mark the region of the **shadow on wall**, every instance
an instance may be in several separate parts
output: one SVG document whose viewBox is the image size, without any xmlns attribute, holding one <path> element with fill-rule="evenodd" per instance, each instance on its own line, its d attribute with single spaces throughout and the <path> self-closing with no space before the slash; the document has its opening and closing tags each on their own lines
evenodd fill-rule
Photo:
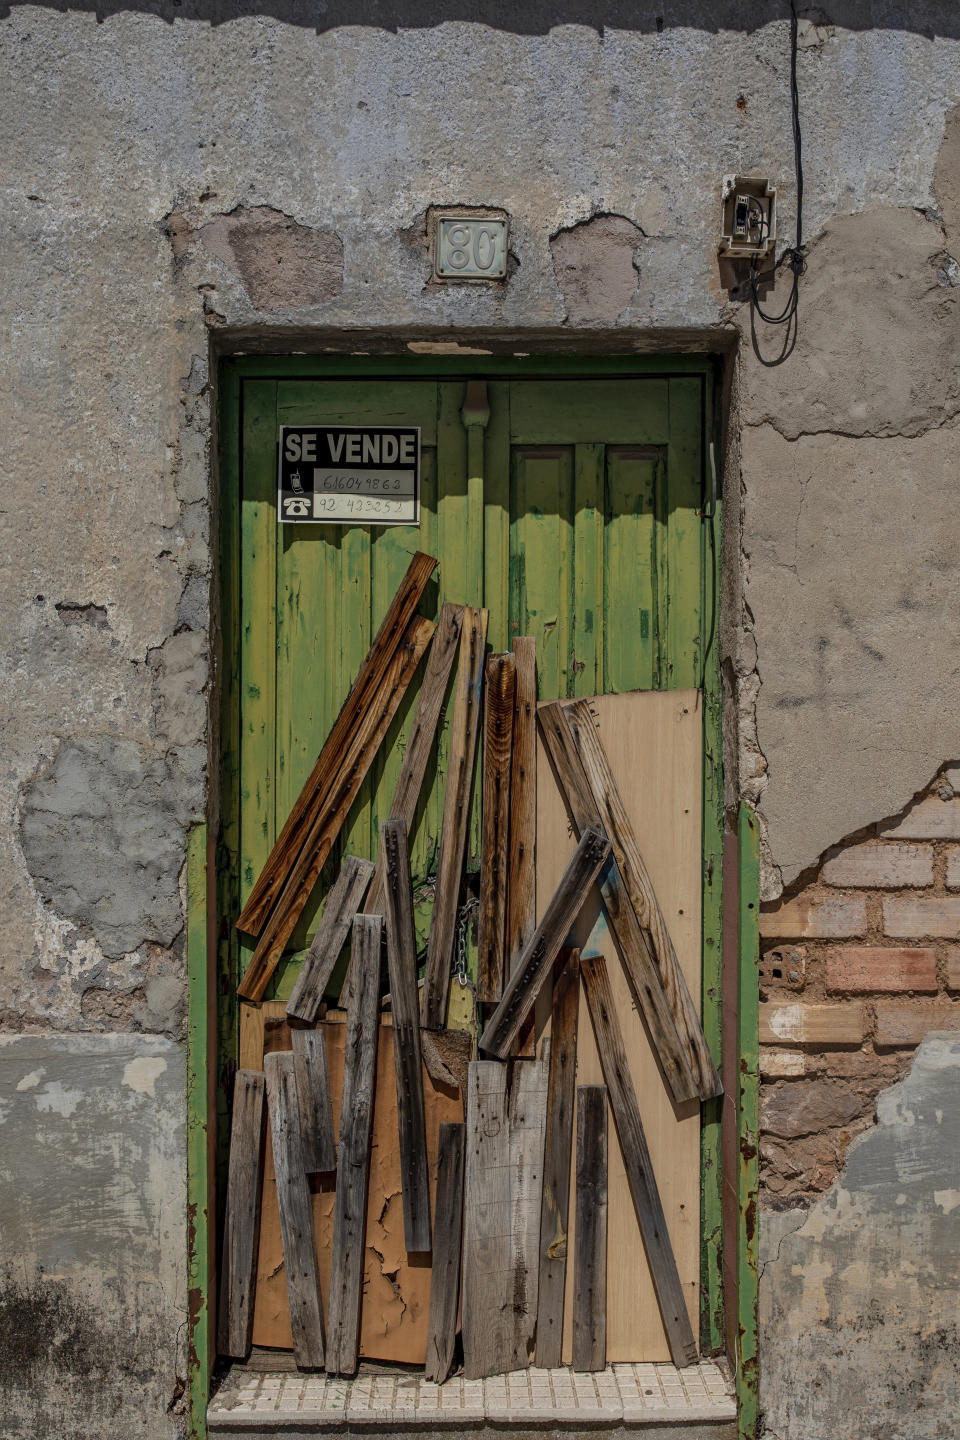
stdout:
<svg viewBox="0 0 960 1440">
<path fill-rule="evenodd" d="M 545 35 L 556 26 L 579 25 L 593 29 L 659 33 L 676 28 L 692 29 L 714 34 L 724 31 L 751 33 L 790 15 L 787 0 L 761 6 L 747 0 L 661 0 L 651 4 L 617 0 L 602 5 L 595 0 L 530 0 L 521 6 L 514 0 L 332 0 L 322 7 L 313 0 L 158 0 L 127 4 L 127 0 L 50 0 L 39 8 L 63 12 L 88 11 L 101 21 L 118 14 L 137 13 L 152 15 L 168 23 L 190 19 L 215 25 L 246 17 L 268 17 L 320 33 L 344 26 L 377 28 L 389 31 L 431 28 L 450 22 L 470 22 L 521 35 Z M 894 19 L 883 0 L 840 0 L 830 6 L 829 22 L 852 30 L 885 29 L 919 34 L 927 38 L 960 38 L 960 11 L 953 1 L 898 7 Z M 820 8 L 799 6 L 800 15 L 820 19 Z M 0 6 L 0 16 L 6 18 L 16 6 Z"/>
</svg>

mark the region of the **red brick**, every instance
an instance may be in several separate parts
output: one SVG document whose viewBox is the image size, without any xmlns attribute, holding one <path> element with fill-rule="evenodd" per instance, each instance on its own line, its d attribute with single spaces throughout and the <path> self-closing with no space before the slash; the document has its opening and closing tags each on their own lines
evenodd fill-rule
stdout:
<svg viewBox="0 0 960 1440">
<path fill-rule="evenodd" d="M 761 1044 L 784 1046 L 814 1044 L 828 1046 L 862 1043 L 866 1033 L 866 1017 L 863 1007 L 849 1003 L 823 1004 L 807 1004 L 784 1001 L 769 1001 L 761 1003 L 759 1011 L 759 1037 Z"/>
<path fill-rule="evenodd" d="M 955 992 L 960 991 L 960 950 L 952 947 L 947 950 L 946 961 L 946 982 L 948 990 Z"/>
<path fill-rule="evenodd" d="M 960 1001 L 922 1002 L 897 1001 L 877 1003 L 877 1021 L 876 1044 L 884 1049 L 917 1044 L 931 1031 L 960 1029 Z"/>
<path fill-rule="evenodd" d="M 830 992 L 911 991 L 936 992 L 938 987 L 936 953 L 932 948 L 896 948 L 843 946 L 829 951 L 826 958 L 826 985 Z"/>
<path fill-rule="evenodd" d="M 917 845 L 893 842 L 854 845 L 838 853 L 824 865 L 823 880 L 830 885 L 872 888 L 906 888 L 927 886 L 933 883 L 933 851 L 930 845 Z"/>
<path fill-rule="evenodd" d="M 836 896 L 817 900 L 799 897 L 779 906 L 776 910 L 760 913 L 760 933 L 767 938 L 790 939 L 817 938 L 844 938 L 857 936 L 864 932 L 867 922 L 865 898 L 856 896 Z"/>
<path fill-rule="evenodd" d="M 960 937 L 960 897 L 885 897 L 883 902 L 884 932 L 896 938 L 947 937 Z"/>
<path fill-rule="evenodd" d="M 900 821 L 878 825 L 878 831 L 884 835 L 907 839 L 960 839 L 960 798 L 941 799 L 938 795 L 931 795 L 915 803 Z"/>
</svg>

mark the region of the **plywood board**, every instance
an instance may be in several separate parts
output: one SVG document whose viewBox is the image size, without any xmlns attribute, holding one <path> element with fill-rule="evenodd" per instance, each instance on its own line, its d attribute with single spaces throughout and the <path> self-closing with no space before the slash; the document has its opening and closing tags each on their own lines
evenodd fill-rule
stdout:
<svg viewBox="0 0 960 1440">
<path fill-rule="evenodd" d="M 404 1240 L 392 1025 L 385 1018 L 378 1043 L 373 1138 L 370 1175 L 360 1339 L 360 1357 L 402 1363 L 424 1364 L 426 1356 L 431 1274 L 429 1255 L 406 1255 Z M 291 1350 L 292 1343 L 272 1160 L 268 1146 L 266 1156 L 253 1342 L 260 1346 Z M 284 1002 L 267 1002 L 258 1008 L 242 1006 L 240 1042 L 242 1064 L 259 1069 L 263 1043 L 268 1051 L 291 1048 Z M 435 1195 L 439 1125 L 443 1122 L 460 1122 L 464 1117 L 460 1093 L 431 1079 L 424 1070 L 424 1097 L 431 1203 Z M 335 1175 L 310 1177 L 322 1297 L 328 1300 Z M 342 1011 L 323 1022 L 335 1128 L 339 1127 L 345 1032 Z"/>
<path fill-rule="evenodd" d="M 701 774 L 702 708 L 696 691 L 624 693 L 591 700 L 602 741 L 652 879 L 688 985 L 699 1006 L 701 965 Z M 699 1107 L 693 1103 L 678 1116 L 664 1085 L 642 1021 L 635 1009 L 596 891 L 585 908 L 574 938 L 583 951 L 606 955 L 619 1018 L 693 1330 L 698 1333 L 699 1281 Z M 613 1125 L 609 1127 L 607 1361 L 669 1361 L 670 1354 L 650 1276 L 616 1133 Z M 537 897 L 550 897 L 576 845 L 542 740 L 538 739 L 538 820 Z M 578 1032 L 577 1085 L 604 1083 L 585 1000 L 581 993 Z M 573 1265 L 568 1264 L 563 1345 L 564 1364 L 572 1359 Z M 575 1234 L 575 1185 L 571 1183 L 570 1235 Z M 538 1013 L 538 1022 L 545 1024 L 548 1012 Z"/>
</svg>

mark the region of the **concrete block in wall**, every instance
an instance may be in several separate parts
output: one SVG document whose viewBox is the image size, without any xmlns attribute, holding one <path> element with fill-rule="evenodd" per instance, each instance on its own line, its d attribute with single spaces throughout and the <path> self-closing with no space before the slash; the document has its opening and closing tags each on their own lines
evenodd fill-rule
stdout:
<svg viewBox="0 0 960 1440">
<path fill-rule="evenodd" d="M 880 1048 L 892 1048 L 916 1045 L 932 1032 L 960 1029 L 960 1003 L 953 1001 L 890 1001 L 877 1003 L 876 1045 Z"/>
<path fill-rule="evenodd" d="M 759 1036 L 761 1044 L 798 1045 L 846 1045 L 863 1043 L 867 1030 L 866 1014 L 862 1006 L 846 1004 L 806 1004 L 781 1001 L 768 1001 L 760 1004 Z"/>
<path fill-rule="evenodd" d="M 872 888 L 911 888 L 931 885 L 933 881 L 933 851 L 931 846 L 894 842 L 880 842 L 855 845 L 839 852 L 826 862 L 823 871 L 823 880 L 830 885 Z"/>
<path fill-rule="evenodd" d="M 960 797 L 953 797 L 945 800 L 935 793 L 915 803 L 899 821 L 885 823 L 877 828 L 882 835 L 906 839 L 934 840 L 939 839 L 960 839 Z"/>
<path fill-rule="evenodd" d="M 790 939 L 819 938 L 847 938 L 862 934 L 867 926 L 866 899 L 856 896 L 840 896 L 821 899 L 809 899 L 801 896 L 780 906 L 775 910 L 762 912 L 760 918 L 760 933 L 765 938 Z"/>
<path fill-rule="evenodd" d="M 886 934 L 896 938 L 951 937 L 960 937 L 960 897 L 888 897 L 883 899 L 883 927 Z"/>
</svg>

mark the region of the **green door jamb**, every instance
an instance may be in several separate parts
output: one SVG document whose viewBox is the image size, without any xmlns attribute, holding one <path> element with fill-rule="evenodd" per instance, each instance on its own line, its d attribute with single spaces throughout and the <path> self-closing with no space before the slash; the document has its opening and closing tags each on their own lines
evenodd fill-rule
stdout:
<svg viewBox="0 0 960 1440">
<path fill-rule="evenodd" d="M 211 1076 L 210 1063 L 211 993 L 208 959 L 207 826 L 204 822 L 193 827 L 188 840 L 186 952 L 188 989 L 187 1050 L 187 1199 L 188 1279 L 187 1390 L 190 1440 L 206 1440 L 206 1411 L 214 1353 L 211 1317 L 211 1247 L 213 1231 L 211 1221 Z"/>
<path fill-rule="evenodd" d="M 756 817 L 747 805 L 741 803 L 738 820 L 739 880 L 738 929 L 738 1011 L 737 1016 L 738 1058 L 737 1131 L 738 1172 L 736 1378 L 740 1440 L 755 1440 L 758 1420 L 758 1251 L 759 1013 L 759 843 Z"/>
</svg>

